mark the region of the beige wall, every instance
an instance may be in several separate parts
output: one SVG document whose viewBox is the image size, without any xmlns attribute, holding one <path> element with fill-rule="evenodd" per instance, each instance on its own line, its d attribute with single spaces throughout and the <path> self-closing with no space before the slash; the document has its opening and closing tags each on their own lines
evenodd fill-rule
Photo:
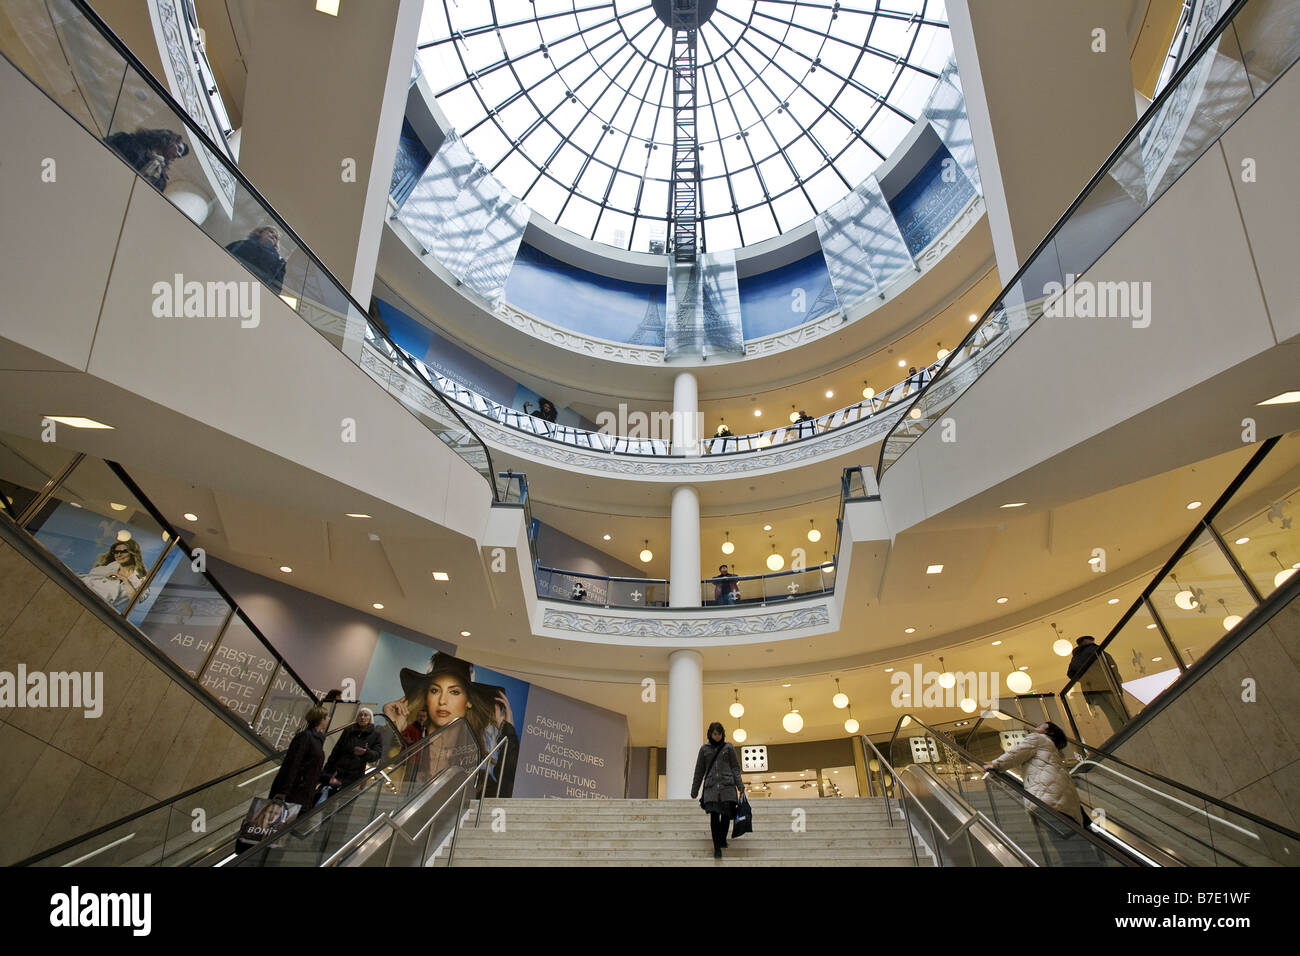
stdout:
<svg viewBox="0 0 1300 956">
<path fill-rule="evenodd" d="M 1300 602 L 1292 602 L 1209 672 L 1116 749 L 1116 756 L 1300 831 Z M 1256 701 L 1243 702 L 1244 682 L 1254 680 Z"/>
<path fill-rule="evenodd" d="M 12 863 L 230 771 L 255 763 L 264 754 L 171 676 L 86 609 L 80 600 L 7 544 L 0 541 L 0 671 L 14 673 L 21 662 L 30 671 L 98 671 L 103 673 L 103 714 L 98 718 L 87 718 L 81 709 L 0 709 L 0 866 Z"/>
</svg>

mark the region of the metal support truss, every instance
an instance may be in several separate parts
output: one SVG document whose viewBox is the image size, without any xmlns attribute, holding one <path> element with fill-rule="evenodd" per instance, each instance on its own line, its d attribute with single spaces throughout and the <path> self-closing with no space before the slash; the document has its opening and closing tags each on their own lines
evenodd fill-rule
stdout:
<svg viewBox="0 0 1300 956">
<path fill-rule="evenodd" d="M 672 253 L 676 262 L 695 262 L 700 251 L 700 197 L 701 175 L 696 120 L 697 98 L 697 40 L 699 20 L 699 0 L 671 0 L 671 24 L 673 31 L 673 100 L 674 140 L 670 197 Z"/>
</svg>

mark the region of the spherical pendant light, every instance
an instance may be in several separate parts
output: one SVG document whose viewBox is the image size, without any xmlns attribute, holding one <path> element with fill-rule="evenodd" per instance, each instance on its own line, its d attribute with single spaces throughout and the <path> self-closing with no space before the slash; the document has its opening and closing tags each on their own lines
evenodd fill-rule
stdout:
<svg viewBox="0 0 1300 956">
<path fill-rule="evenodd" d="M 784 566 L 784 557 L 775 551 L 775 546 L 773 546 L 773 552 L 766 559 L 766 565 L 772 572 L 780 571 Z"/>
<path fill-rule="evenodd" d="M 726 555 L 731 555 L 735 550 L 735 545 L 729 539 L 729 532 L 726 532 L 724 542 L 721 546 L 722 553 Z"/>
<path fill-rule="evenodd" d="M 792 409 L 788 416 L 791 423 L 794 423 L 798 421 L 799 417 L 798 413 L 795 409 L 795 405 L 792 405 Z"/>
<path fill-rule="evenodd" d="M 1296 573 L 1297 568 L 1294 566 L 1289 568 L 1284 566 L 1276 551 L 1270 552 L 1270 554 L 1279 565 L 1280 569 L 1275 575 L 1273 580 L 1275 588 L 1279 588 Z"/>
<path fill-rule="evenodd" d="M 962 711 L 968 714 L 974 713 L 978 706 L 976 701 L 971 698 L 964 698 L 959 705 Z"/>
<path fill-rule="evenodd" d="M 734 718 L 739 718 L 743 716 L 745 712 L 744 706 L 739 702 L 738 695 L 738 688 L 735 691 L 735 699 L 729 708 L 729 714 Z"/>
<path fill-rule="evenodd" d="M 867 400 L 872 399 L 875 395 L 875 389 L 867 385 L 864 380 L 864 387 L 862 391 L 862 397 Z"/>
<path fill-rule="evenodd" d="M 1013 669 L 1006 679 L 1006 684 L 1011 691 L 1016 694 L 1021 694 L 1028 693 L 1032 687 L 1032 680 L 1028 674 L 1015 668 L 1014 657 L 1009 657 Z"/>
<path fill-rule="evenodd" d="M 811 542 L 815 543 L 821 540 L 822 535 L 820 531 L 816 529 L 814 520 L 810 518 L 810 530 L 807 534 L 807 539 Z"/>
<path fill-rule="evenodd" d="M 849 697 L 840 690 L 839 680 L 835 679 L 836 686 L 837 690 L 832 699 L 833 706 L 838 709 L 843 709 L 849 706 Z"/>
<path fill-rule="evenodd" d="M 648 539 L 646 539 L 644 548 L 640 553 L 639 558 L 644 563 L 649 563 L 653 558 L 653 553 L 649 548 Z"/>
<path fill-rule="evenodd" d="M 854 734 L 858 733 L 860 726 L 859 722 L 850 715 L 844 723 L 844 728 L 847 734 Z"/>
<path fill-rule="evenodd" d="M 939 686 L 945 689 L 950 689 L 954 687 L 956 682 L 955 675 L 944 668 L 943 656 L 940 657 L 941 672 L 938 679 Z"/>
<path fill-rule="evenodd" d="M 789 698 L 791 709 L 782 719 L 782 726 L 788 733 L 797 734 L 803 729 L 804 721 L 801 715 L 793 707 L 793 703 L 792 698 Z"/>
<path fill-rule="evenodd" d="M 744 743 L 747 739 L 747 733 L 743 728 L 737 727 L 733 733 L 733 740 L 739 743 Z"/>
<path fill-rule="evenodd" d="M 1061 657 L 1067 657 L 1071 656 L 1073 650 L 1072 646 L 1068 640 L 1062 638 L 1054 642 L 1053 646 L 1053 650 L 1055 654 Z"/>
<path fill-rule="evenodd" d="M 1174 598 L 1174 603 L 1180 608 L 1184 610 L 1193 610 L 1198 607 L 1198 603 L 1195 598 L 1194 592 L 1188 589 L 1178 591 Z"/>
</svg>

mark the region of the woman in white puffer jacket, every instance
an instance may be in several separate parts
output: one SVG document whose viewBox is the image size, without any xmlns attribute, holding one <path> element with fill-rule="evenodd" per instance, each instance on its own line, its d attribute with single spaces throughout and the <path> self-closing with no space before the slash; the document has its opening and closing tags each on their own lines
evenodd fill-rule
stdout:
<svg viewBox="0 0 1300 956">
<path fill-rule="evenodd" d="M 986 771 L 1003 770 L 1023 764 L 1023 782 L 1026 791 L 1057 811 L 1088 826 L 1089 822 L 1083 814 L 1075 785 L 1069 774 L 1060 755 L 1067 742 L 1064 732 L 1055 724 L 1049 722 L 1040 725 L 1012 749 L 984 766 Z"/>
</svg>

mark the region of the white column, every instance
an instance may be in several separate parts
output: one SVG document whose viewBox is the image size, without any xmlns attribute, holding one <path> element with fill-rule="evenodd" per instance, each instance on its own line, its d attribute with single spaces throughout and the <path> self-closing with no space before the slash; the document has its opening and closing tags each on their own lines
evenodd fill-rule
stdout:
<svg viewBox="0 0 1300 956">
<path fill-rule="evenodd" d="M 673 489 L 671 504 L 669 607 L 701 607 L 701 571 L 699 498 L 697 490 L 691 486 L 679 486 Z"/>
<path fill-rule="evenodd" d="M 691 372 L 679 372 L 674 381 L 672 428 L 672 450 L 674 454 L 698 455 L 700 432 L 698 421 L 699 415 L 698 388 L 696 377 Z"/>
<path fill-rule="evenodd" d="M 666 795 L 668 799 L 689 799 L 697 754 L 703 742 L 704 724 L 702 693 L 702 655 L 695 650 L 677 650 L 669 656 L 666 775 L 667 779 Z"/>
</svg>

